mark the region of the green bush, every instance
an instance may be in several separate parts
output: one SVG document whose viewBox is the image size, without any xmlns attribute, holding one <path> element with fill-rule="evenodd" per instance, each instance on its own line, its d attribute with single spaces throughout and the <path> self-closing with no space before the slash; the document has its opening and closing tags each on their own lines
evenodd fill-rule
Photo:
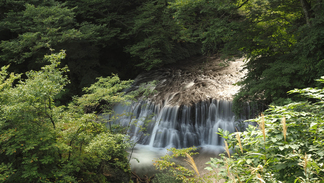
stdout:
<svg viewBox="0 0 324 183">
<path fill-rule="evenodd" d="M 155 174 L 155 178 L 153 179 L 153 183 L 182 183 L 182 181 L 181 180 L 177 180 L 171 172 L 167 172 L 165 173 L 161 173 Z"/>
<path fill-rule="evenodd" d="M 219 133 L 226 139 L 228 146 L 233 152 L 230 156 L 222 154 L 220 159 L 213 159 L 209 162 L 210 166 L 208 169 L 224 167 L 220 169 L 220 175 L 228 182 L 324 182 L 324 169 L 323 165 L 324 161 L 324 132 L 324 125 L 323 121 L 324 109 L 324 89 L 310 88 L 304 89 L 296 89 L 288 92 L 300 94 L 303 97 L 309 99 L 309 101 L 288 104 L 284 106 L 272 106 L 259 117 L 250 121 L 258 122 L 258 127 L 250 125 L 246 132 L 238 132 L 230 134 L 219 129 Z M 318 80 L 324 84 L 324 77 Z"/>
<path fill-rule="evenodd" d="M 75 97 L 68 107 L 55 105 L 56 99 L 69 81 L 64 75 L 68 68 L 59 68 L 60 60 L 65 57 L 64 51 L 44 57 L 52 64 L 44 66 L 40 71 L 30 71 L 25 73 L 27 79 L 22 79 L 20 74 L 7 73 L 8 66 L 2 68 L 0 72 L 0 182 L 84 182 L 130 182 L 130 169 L 126 149 L 131 146 L 125 134 L 114 133 L 107 129 L 103 120 L 95 113 L 96 109 L 109 112 L 109 107 L 115 102 L 127 100 L 120 90 L 128 86 L 131 81 L 121 82 L 117 76 L 105 78 L 99 78 L 98 82 L 84 90 L 88 93 L 80 97 Z M 100 106 L 101 101 L 105 101 L 105 105 Z"/>
</svg>

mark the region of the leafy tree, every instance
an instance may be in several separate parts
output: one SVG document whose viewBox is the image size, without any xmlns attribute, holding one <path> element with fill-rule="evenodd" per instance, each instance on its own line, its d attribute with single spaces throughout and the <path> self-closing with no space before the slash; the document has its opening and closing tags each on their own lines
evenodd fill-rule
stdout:
<svg viewBox="0 0 324 183">
<path fill-rule="evenodd" d="M 169 8 L 168 1 L 147 0 L 127 1 L 105 0 L 95 1 L 83 0 L 79 1 L 67 0 L 32 0 L 28 1 L 1 1 L 0 22 L 1 41 L 0 46 L 0 60 L 3 64 L 12 63 L 10 69 L 20 73 L 33 69 L 37 70 L 44 65 L 42 58 L 45 53 L 49 54 L 48 48 L 63 48 L 67 50 L 67 58 L 62 62 L 70 67 L 69 78 L 71 82 L 68 88 L 69 95 L 77 94 L 81 95 L 81 89 L 95 82 L 95 78 L 102 76 L 107 76 L 113 73 L 117 73 L 123 78 L 133 78 L 144 69 L 148 70 L 165 64 L 172 63 L 196 54 L 200 54 L 200 43 L 188 40 L 185 35 L 180 35 L 181 27 L 172 16 L 173 10 Z"/>
<path fill-rule="evenodd" d="M 286 92 L 291 89 L 298 87 L 315 86 L 314 80 L 322 75 L 321 71 L 314 67 L 321 66 L 316 63 L 322 57 L 317 57 L 312 60 L 310 55 L 305 58 L 303 51 L 309 52 L 309 48 L 304 45 L 304 36 L 316 36 L 316 33 L 312 34 L 310 28 L 304 21 L 304 16 L 300 2 L 294 1 L 270 1 L 257 4 L 252 4 L 246 7 L 250 15 L 247 20 L 252 23 L 246 23 L 246 25 L 253 25 L 250 29 L 246 29 L 246 34 L 251 35 L 249 39 L 244 41 L 251 44 L 242 45 L 241 50 L 246 53 L 248 60 L 245 67 L 248 71 L 248 74 L 240 84 L 242 88 L 234 100 L 235 104 L 245 101 L 258 101 L 262 103 L 261 105 L 266 105 L 272 102 L 279 104 L 284 104 L 284 99 L 288 98 Z M 305 65 L 314 65 L 313 69 L 305 69 Z M 315 45 L 321 47 L 319 43 Z M 301 48 L 302 44 L 306 47 Z M 248 37 L 243 34 L 242 37 Z M 318 5 L 314 4 L 314 8 Z"/>
<path fill-rule="evenodd" d="M 67 79 L 61 75 L 63 70 L 54 69 L 58 63 L 54 61 L 63 57 L 63 52 L 59 55 L 48 57 L 53 63 L 44 67 L 39 72 L 31 71 L 26 74 L 29 79 L 23 80 L 19 80 L 17 85 L 13 88 L 13 83 L 15 79 L 19 79 L 20 75 L 11 74 L 7 79 L 6 67 L 3 67 L 1 74 L 2 78 L 1 87 L 1 141 L 1 163 L 7 164 L 12 170 L 11 175 L 4 178 L 10 182 L 23 182 L 23 180 L 30 182 L 40 179 L 54 178 L 55 172 L 59 172 L 60 161 L 62 154 L 57 146 L 64 145 L 56 141 L 58 121 L 59 116 L 63 109 L 62 107 L 55 107 L 54 102 L 55 96 L 62 90 L 64 85 L 67 83 Z"/>
<path fill-rule="evenodd" d="M 1 41 L 0 47 L 2 51 L 1 58 L 2 62 L 10 63 L 11 62 L 19 64 L 27 60 L 31 59 L 34 61 L 42 61 L 43 56 L 50 46 L 54 47 L 58 44 L 80 38 L 81 34 L 79 31 L 73 28 L 74 20 L 74 15 L 72 11 L 61 4 L 52 0 L 47 0 L 45 1 L 32 1 L 28 2 L 16 1 L 2 1 L 2 5 L 5 6 L 4 11 L 1 16 L 3 17 L 0 23 L 0 30 L 8 32 L 8 37 Z"/>
<path fill-rule="evenodd" d="M 200 44 L 190 40 L 183 35 L 181 35 L 181 26 L 178 22 L 174 20 L 173 14 L 173 10 L 169 8 L 169 1 L 153 0 L 149 0 L 142 3 L 133 14 L 135 15 L 131 20 L 132 22 L 128 32 L 122 36 L 131 40 L 131 42 L 124 49 L 132 55 L 132 56 L 140 59 L 137 63 L 137 65 L 143 67 L 147 70 L 166 64 L 173 63 L 177 61 L 200 53 Z"/>
<path fill-rule="evenodd" d="M 170 8 L 174 10 L 173 16 L 175 20 L 181 27 L 180 34 L 183 39 L 187 41 L 202 42 L 202 51 L 206 54 L 210 54 L 221 53 L 225 43 L 229 43 L 233 36 L 242 31 L 242 24 L 239 22 L 242 21 L 243 16 L 238 13 L 238 7 L 245 3 L 239 4 L 240 1 L 214 0 L 215 1 L 203 0 L 196 1 L 190 0 L 178 0 L 170 3 Z"/>
<path fill-rule="evenodd" d="M 27 79 L 21 79 L 21 74 L 7 74 L 8 66 L 2 68 L 0 76 L 0 103 L 1 107 L 0 122 L 0 145 L 1 149 L 0 166 L 1 181 L 8 182 L 87 182 L 91 181 L 100 182 L 128 182 L 130 172 L 126 149 L 129 145 L 126 134 L 117 134 L 109 130 L 94 110 L 88 110 L 89 106 L 98 106 L 101 100 L 105 100 L 109 103 L 122 101 L 126 99 L 118 92 L 129 85 L 129 82 L 121 82 L 117 77 L 105 79 L 101 78 L 98 83 L 88 89 L 88 94 L 80 98 L 75 98 L 73 102 L 67 106 L 58 105 L 55 103 L 69 79 L 63 74 L 67 71 L 67 67 L 58 68 L 61 59 L 66 56 L 63 51 L 58 54 L 49 55 L 44 57 L 52 64 L 43 67 L 38 71 L 30 71 L 25 73 Z M 101 98 L 99 98 L 105 90 L 111 93 Z M 104 88 L 109 85 L 109 88 Z"/>
<path fill-rule="evenodd" d="M 268 1 L 270 2 L 261 4 L 261 9 L 265 12 L 256 14 L 262 16 L 254 16 L 249 19 L 255 22 L 261 22 L 257 24 L 261 29 L 257 30 L 259 33 L 258 37 L 251 37 L 252 39 L 245 41 L 254 45 L 254 47 L 248 46 L 242 48 L 250 60 L 246 63 L 246 69 L 249 71 L 243 82 L 240 83 L 243 87 L 234 100 L 238 103 L 244 101 L 253 101 L 257 100 L 262 101 L 262 105 L 266 105 L 272 102 L 279 104 L 284 104 L 283 99 L 288 98 L 286 92 L 291 89 L 298 87 L 314 86 L 318 85 L 313 81 L 322 75 L 321 67 L 321 61 L 323 58 L 320 51 L 313 55 L 308 53 L 313 49 L 320 49 L 324 45 L 319 41 L 309 43 L 305 37 L 317 37 L 318 34 L 316 30 L 322 26 L 321 24 L 314 24 L 314 27 L 309 27 L 305 20 L 305 15 L 303 12 L 301 2 L 293 1 Z M 322 10 L 317 10 L 315 14 L 319 14 L 310 20 L 317 23 Z M 320 1 L 312 1 L 312 5 L 314 10 L 319 6 Z M 254 14 L 254 10 L 251 4 L 250 12 Z"/>
<path fill-rule="evenodd" d="M 127 29 L 129 25 L 127 21 L 132 18 L 132 13 L 140 3 L 140 1 L 126 1 L 108 0 L 93 1 L 85 0 L 77 1 L 67 0 L 63 2 L 74 11 L 77 24 L 76 26 L 83 36 L 79 42 L 71 44 L 68 49 L 69 56 L 67 61 L 71 69 L 73 68 L 73 75 L 71 72 L 71 78 L 74 82 L 80 84 L 76 87 L 80 88 L 87 87 L 94 82 L 96 77 L 109 75 L 112 73 L 116 73 L 123 78 L 133 78 L 138 74 L 139 69 L 134 67 L 133 61 L 130 57 L 130 55 L 124 52 L 124 48 L 128 41 L 126 40 L 122 40 L 120 37 Z"/>
</svg>

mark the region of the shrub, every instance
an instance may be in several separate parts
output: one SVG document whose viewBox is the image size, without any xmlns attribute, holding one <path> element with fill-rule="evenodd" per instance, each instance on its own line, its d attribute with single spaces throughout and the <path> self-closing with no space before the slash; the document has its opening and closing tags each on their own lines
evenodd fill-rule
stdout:
<svg viewBox="0 0 324 183">
<path fill-rule="evenodd" d="M 130 182 L 130 170 L 126 150 L 130 145 L 126 134 L 113 133 L 106 128 L 95 111 L 96 107 L 103 100 L 110 104 L 126 100 L 124 95 L 118 92 L 129 85 L 129 81 L 121 82 L 117 76 L 105 78 L 99 78 L 99 81 L 87 89 L 87 94 L 81 97 L 75 97 L 68 107 L 54 104 L 57 97 L 63 90 L 65 85 L 70 81 L 64 75 L 68 68 L 59 69 L 60 60 L 65 57 L 64 51 L 59 53 L 46 56 L 50 63 L 38 71 L 30 71 L 25 74 L 27 79 L 21 79 L 20 74 L 8 74 L 6 70 L 9 66 L 2 67 L 0 74 L 0 182 L 103 182 Z M 108 104 L 99 110 L 107 111 Z"/>
<path fill-rule="evenodd" d="M 310 88 L 304 89 L 296 89 L 288 92 L 291 93 L 298 93 L 303 97 L 309 99 L 309 101 L 288 104 L 284 106 L 272 106 L 259 117 L 250 121 L 258 122 L 258 127 L 253 126 L 249 126 L 247 130 L 243 132 L 237 132 L 233 134 L 226 133 L 219 129 L 219 134 L 225 138 L 230 148 L 233 152 L 230 156 L 222 154 L 220 159 L 211 159 L 208 169 L 223 167 L 220 171 L 220 175 L 228 182 L 324 182 L 324 169 L 323 165 L 324 161 L 324 132 L 324 125 L 323 121 L 324 109 L 324 89 Z M 324 83 L 324 76 L 317 81 Z"/>
</svg>

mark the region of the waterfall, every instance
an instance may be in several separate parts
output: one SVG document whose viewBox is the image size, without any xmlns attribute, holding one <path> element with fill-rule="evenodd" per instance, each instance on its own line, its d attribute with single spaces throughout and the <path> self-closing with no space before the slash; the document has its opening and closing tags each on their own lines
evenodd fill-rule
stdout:
<svg viewBox="0 0 324 183">
<path fill-rule="evenodd" d="M 244 63 L 242 58 L 229 62 L 227 66 L 222 66 L 223 61 L 219 59 L 211 58 L 204 62 L 195 59 L 185 60 L 181 63 L 173 65 L 166 66 L 140 74 L 135 79 L 131 87 L 123 92 L 128 93 L 143 87 L 155 92 L 145 101 L 134 102 L 130 105 L 117 104 L 113 110 L 117 118 L 111 117 L 108 125 L 124 126 L 132 140 L 137 144 L 130 151 L 130 157 L 135 158 L 130 160 L 132 171 L 147 173 L 155 169 L 151 161 L 165 155 L 169 147 L 182 148 L 195 146 L 198 147 L 199 155 L 197 162 L 203 163 L 223 152 L 224 140 L 217 133 L 219 128 L 230 132 L 231 133 L 237 130 L 242 131 L 246 129 L 246 123 L 240 123 L 254 113 L 248 104 L 242 107 L 241 119 L 237 120 L 232 110 L 232 104 L 233 96 L 239 91 L 240 87 L 234 84 L 238 82 L 245 76 L 246 72 L 243 68 Z M 154 80 L 154 85 L 148 84 Z"/>
<path fill-rule="evenodd" d="M 113 123 L 128 127 L 128 133 L 134 142 L 156 148 L 170 148 L 168 147 L 182 148 L 194 146 L 203 146 L 207 145 L 218 146 L 223 146 L 224 141 L 217 133 L 219 128 L 229 131 L 231 133 L 235 131 L 236 125 L 235 115 L 232 111 L 232 102 L 223 100 L 210 100 L 208 101 L 201 101 L 191 106 L 185 105 L 180 105 L 171 106 L 167 104 L 162 105 L 147 101 L 142 101 L 126 106 L 119 104 L 114 107 L 115 115 L 121 116 L 113 122 Z"/>
</svg>

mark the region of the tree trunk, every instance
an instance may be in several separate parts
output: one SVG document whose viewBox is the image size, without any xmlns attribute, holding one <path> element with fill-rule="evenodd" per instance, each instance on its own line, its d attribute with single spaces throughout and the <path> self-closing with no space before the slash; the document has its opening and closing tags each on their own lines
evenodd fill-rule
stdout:
<svg viewBox="0 0 324 183">
<path fill-rule="evenodd" d="M 311 11 L 310 13 L 311 9 L 310 4 L 306 1 L 308 0 L 300 0 L 302 8 L 304 12 L 307 25 L 310 27 L 311 27 L 310 19 L 311 17 Z"/>
</svg>

